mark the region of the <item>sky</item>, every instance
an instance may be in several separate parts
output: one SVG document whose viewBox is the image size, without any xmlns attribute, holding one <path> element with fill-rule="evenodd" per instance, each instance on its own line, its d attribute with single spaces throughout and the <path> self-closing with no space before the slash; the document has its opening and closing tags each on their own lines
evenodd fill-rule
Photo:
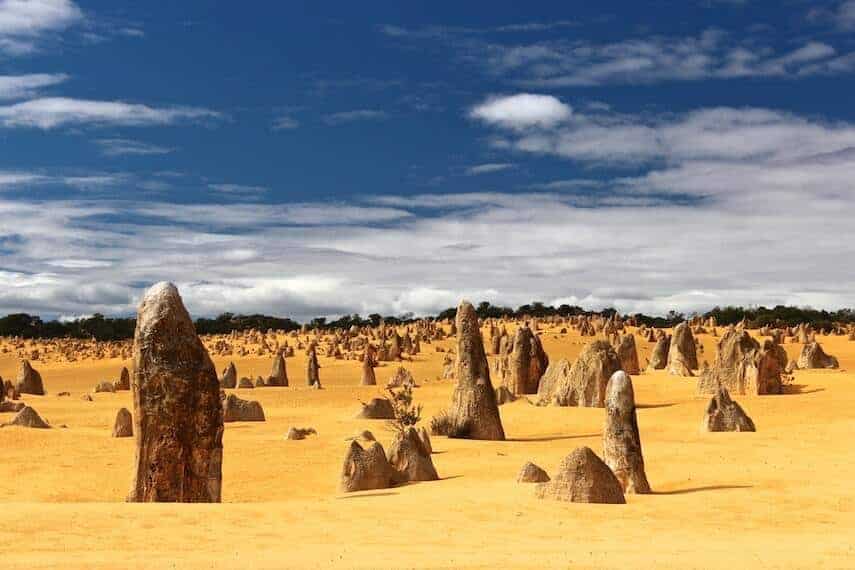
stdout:
<svg viewBox="0 0 855 570">
<path fill-rule="evenodd" d="M 280 2 L 0 0 L 0 313 L 27 312 L 50 318 L 133 314 L 144 288 L 160 280 L 174 281 L 194 316 L 256 312 L 299 319 L 355 313 L 431 314 L 468 299 L 515 307 L 533 301 L 654 314 L 702 311 L 717 305 L 793 305 L 832 309 L 855 306 L 855 0 L 592 2 Z"/>
</svg>

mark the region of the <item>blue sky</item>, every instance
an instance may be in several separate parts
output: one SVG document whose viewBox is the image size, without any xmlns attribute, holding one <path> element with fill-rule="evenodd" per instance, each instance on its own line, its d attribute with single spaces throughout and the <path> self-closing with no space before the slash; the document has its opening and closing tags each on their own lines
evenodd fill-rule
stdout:
<svg viewBox="0 0 855 570">
<path fill-rule="evenodd" d="M 328 3 L 88 2 L 65 0 L 0 0 L 0 313 L 27 311 L 53 316 L 132 313 L 144 286 L 164 278 L 177 282 L 192 312 L 256 311 L 302 318 L 348 312 L 429 313 L 455 304 L 460 297 L 518 306 L 533 300 L 654 313 L 702 310 L 717 304 L 792 304 L 834 308 L 855 305 L 852 278 L 855 159 L 855 0 L 816 2 L 705 1 L 659 2 L 413 2 Z"/>
</svg>

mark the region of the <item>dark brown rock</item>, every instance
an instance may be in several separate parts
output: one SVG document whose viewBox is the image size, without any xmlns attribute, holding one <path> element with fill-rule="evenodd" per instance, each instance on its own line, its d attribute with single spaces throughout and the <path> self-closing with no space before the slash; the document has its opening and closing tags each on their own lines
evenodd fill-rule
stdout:
<svg viewBox="0 0 855 570">
<path fill-rule="evenodd" d="M 236 388 L 237 384 L 237 371 L 235 365 L 231 361 L 227 368 L 223 370 L 221 381 L 221 387 L 228 389 L 232 389 Z"/>
<path fill-rule="evenodd" d="M 838 360 L 833 356 L 827 355 L 823 350 L 821 346 L 818 342 L 810 342 L 803 347 L 799 357 L 797 363 L 799 369 L 835 369 L 839 367 Z"/>
<path fill-rule="evenodd" d="M 2 426 L 15 426 L 42 429 L 47 429 L 51 427 L 45 420 L 43 420 L 36 410 L 29 406 L 24 406 L 11 421 Z"/>
<path fill-rule="evenodd" d="M 356 416 L 357 418 L 366 419 L 385 419 L 387 420 L 394 419 L 394 410 L 390 400 L 383 398 L 373 398 L 367 403 L 362 403 L 362 408 Z"/>
</svg>

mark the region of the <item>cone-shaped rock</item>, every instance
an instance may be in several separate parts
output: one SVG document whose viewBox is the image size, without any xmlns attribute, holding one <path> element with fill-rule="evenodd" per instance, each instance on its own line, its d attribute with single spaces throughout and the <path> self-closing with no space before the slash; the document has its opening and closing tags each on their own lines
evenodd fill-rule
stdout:
<svg viewBox="0 0 855 570">
<path fill-rule="evenodd" d="M 671 335 L 664 335 L 657 339 L 649 361 L 648 368 L 650 370 L 658 370 L 665 369 L 668 361 L 668 357 L 671 341 Z"/>
<path fill-rule="evenodd" d="M 622 370 L 628 374 L 634 375 L 640 373 L 640 367 L 634 334 L 628 333 L 621 336 L 615 348 L 620 361 Z"/>
<path fill-rule="evenodd" d="M 11 421 L 3 425 L 43 429 L 47 429 L 51 426 L 44 420 L 41 417 L 35 409 L 29 406 L 24 406 Z"/>
<path fill-rule="evenodd" d="M 537 393 L 540 380 L 547 368 L 549 363 L 548 358 L 542 347 L 540 340 L 526 325 L 518 329 L 515 335 L 511 352 L 507 357 L 507 373 L 503 383 L 514 395 L 533 394 Z"/>
<path fill-rule="evenodd" d="M 381 444 L 377 442 L 370 443 L 365 449 L 355 440 L 350 443 L 343 465 L 339 488 L 343 492 L 351 492 L 387 488 L 391 486 L 395 475 L 395 471 L 388 461 L 384 450 Z"/>
<path fill-rule="evenodd" d="M 626 493 L 646 494 L 651 492 L 646 476 L 639 432 L 638 428 L 633 386 L 630 377 L 623 371 L 619 371 L 612 375 L 607 387 L 606 404 L 606 420 L 603 439 L 604 461 L 612 470 Z"/>
<path fill-rule="evenodd" d="M 133 437 L 133 421 L 131 412 L 125 408 L 121 408 L 118 412 L 116 416 L 112 433 L 112 437 L 118 438 L 129 437 Z"/>
<path fill-rule="evenodd" d="M 307 366 L 307 386 L 316 386 L 320 387 L 319 372 L 320 366 L 318 362 L 316 349 L 313 344 L 308 353 Z"/>
<path fill-rule="evenodd" d="M 286 363 L 284 358 L 282 352 L 277 352 L 274 357 L 270 375 L 268 377 L 266 383 L 267 386 L 287 387 L 289 385 L 288 380 Z"/>
<path fill-rule="evenodd" d="M 532 462 L 526 462 L 521 469 L 516 481 L 519 483 L 541 483 L 548 482 L 550 479 L 547 472 Z"/>
<path fill-rule="evenodd" d="M 682 322 L 675 327 L 673 333 L 669 350 L 667 368 L 668 372 L 673 375 L 686 376 L 693 376 L 692 371 L 698 368 L 697 354 L 695 342 L 690 326 L 687 322 Z"/>
<path fill-rule="evenodd" d="M 468 301 L 462 301 L 458 308 L 456 318 L 457 340 L 457 384 L 454 391 L 449 416 L 450 422 L 449 437 L 489 440 L 504 440 L 505 436 L 490 378 L 489 368 L 479 327 L 478 318 L 474 308 Z"/>
<path fill-rule="evenodd" d="M 399 483 L 404 482 L 427 481 L 439 480 L 439 478 L 431 458 L 430 453 L 425 447 L 415 427 L 410 427 L 403 431 L 397 431 L 389 450 L 388 457 L 389 464 L 396 470 L 395 481 Z"/>
<path fill-rule="evenodd" d="M 585 503 L 598 503 L 625 504 L 625 498 L 620 483 L 608 466 L 588 447 L 579 447 L 563 459 L 556 473 L 549 482 L 541 483 L 536 490 L 536 495 L 540 498 Z"/>
<path fill-rule="evenodd" d="M 822 348 L 817 342 L 812 342 L 804 345 L 798 359 L 797 364 L 799 369 L 834 368 L 839 368 L 838 360 L 833 356 L 827 355 Z"/>
<path fill-rule="evenodd" d="M 550 366 L 541 382 L 541 386 L 538 395 L 538 405 L 550 405 L 588 407 L 604 407 L 606 387 L 611 375 L 620 370 L 620 361 L 612 346 L 607 341 L 597 340 L 587 345 L 572 366 L 564 359 Z"/>
<path fill-rule="evenodd" d="M 123 367 L 121 371 L 119 380 L 114 384 L 115 390 L 120 391 L 126 391 L 131 389 L 130 374 L 127 367 Z"/>
<path fill-rule="evenodd" d="M 139 305 L 134 342 L 134 371 L 132 384 L 134 400 L 134 428 L 136 443 L 134 478 L 128 500 L 134 502 L 221 502 L 223 414 L 218 377 L 213 364 L 197 333 L 175 285 L 163 282 L 150 287 Z"/>
<path fill-rule="evenodd" d="M 22 360 L 20 364 L 17 376 L 17 391 L 21 394 L 45 395 L 42 378 L 39 372 L 33 368 L 28 360 Z"/>
<path fill-rule="evenodd" d="M 223 388 L 232 389 L 236 388 L 237 384 L 237 371 L 235 366 L 233 362 L 230 362 L 229 366 L 224 370 L 222 375 L 221 382 Z"/>
<path fill-rule="evenodd" d="M 733 431 L 742 432 L 755 432 L 756 428 L 752 420 L 736 402 L 732 400 L 726 388 L 721 387 L 709 403 L 702 424 L 702 431 L 715 432 Z"/>
<path fill-rule="evenodd" d="M 373 368 L 376 366 L 376 358 L 373 351 L 369 348 L 365 352 L 363 359 L 362 368 L 361 385 L 365 386 L 376 385 L 376 376 Z"/>
</svg>

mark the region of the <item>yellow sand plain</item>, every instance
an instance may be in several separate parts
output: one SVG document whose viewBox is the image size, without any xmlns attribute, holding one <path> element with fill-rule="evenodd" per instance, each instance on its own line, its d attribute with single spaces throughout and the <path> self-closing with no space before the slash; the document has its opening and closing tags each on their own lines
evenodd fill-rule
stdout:
<svg viewBox="0 0 855 570">
<path fill-rule="evenodd" d="M 261 401 L 268 419 L 265 423 L 226 424 L 222 505 L 125 504 L 131 476 L 134 440 L 109 437 L 117 409 L 132 406 L 130 393 L 96 394 L 92 403 L 80 400 L 99 380 L 116 378 L 125 361 L 109 360 L 47 365 L 37 363 L 49 394 L 23 397 L 58 429 L 0 428 L 0 541 L 4 568 L 511 568 L 515 567 L 636 568 L 855 567 L 855 462 L 852 457 L 855 427 L 855 344 L 844 337 L 820 338 L 825 350 L 840 359 L 840 371 L 798 371 L 793 394 L 737 398 L 758 426 L 758 433 L 701 434 L 699 427 L 707 399 L 695 396 L 695 380 L 648 372 L 633 378 L 647 473 L 656 494 L 627 497 L 628 505 L 585 505 L 537 500 L 532 486 L 514 482 L 519 468 L 530 459 L 551 473 L 564 456 L 581 444 L 602 453 L 603 409 L 536 407 L 523 400 L 500 407 L 508 442 L 486 442 L 433 438 L 434 462 L 443 480 L 380 491 L 341 495 L 336 488 L 348 436 L 368 427 L 387 448 L 392 435 L 382 421 L 354 420 L 360 402 L 380 393 L 380 387 L 359 388 L 360 363 L 321 358 L 323 391 L 305 388 L 305 356 L 287 359 L 291 387 L 238 390 L 239 396 Z M 423 353 L 408 365 L 421 385 L 415 392 L 427 419 L 449 403 L 453 384 L 439 380 L 442 357 L 433 347 L 451 342 L 423 345 Z M 551 360 L 575 357 L 588 339 L 549 330 L 541 336 Z M 235 358 L 239 376 L 269 373 L 270 358 Z M 320 435 L 301 441 L 283 440 L 289 426 L 315 427 Z M 17 360 L 0 354 L 0 376 L 14 379 Z M 702 334 L 703 359 L 713 362 L 715 338 Z M 376 370 L 381 386 L 396 367 L 388 364 Z M 638 341 L 643 364 L 653 345 Z M 786 344 L 792 359 L 801 345 Z M 215 357 L 219 371 L 229 362 Z"/>
</svg>

